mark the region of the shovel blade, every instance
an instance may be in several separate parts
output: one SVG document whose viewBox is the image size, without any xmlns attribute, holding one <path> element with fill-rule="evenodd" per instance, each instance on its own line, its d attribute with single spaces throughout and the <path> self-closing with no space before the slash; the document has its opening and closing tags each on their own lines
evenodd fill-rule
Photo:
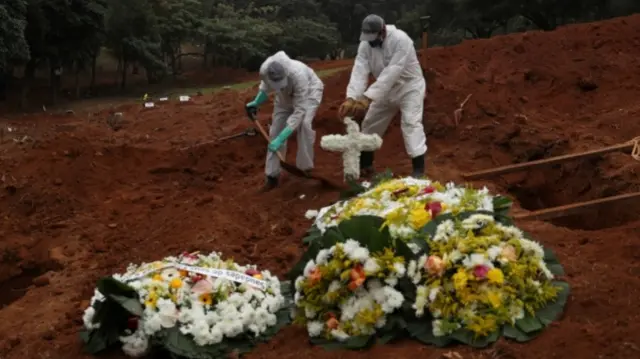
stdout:
<svg viewBox="0 0 640 359">
<path fill-rule="evenodd" d="M 293 175 L 297 177 L 317 180 L 321 182 L 325 186 L 333 189 L 344 190 L 349 187 L 345 184 L 326 177 L 304 171 L 291 164 L 281 161 L 281 166 L 284 170 Z"/>
</svg>

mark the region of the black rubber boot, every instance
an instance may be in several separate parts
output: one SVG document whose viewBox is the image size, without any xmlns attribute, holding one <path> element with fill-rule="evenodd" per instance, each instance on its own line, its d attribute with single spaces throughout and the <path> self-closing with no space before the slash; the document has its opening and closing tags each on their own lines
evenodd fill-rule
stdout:
<svg viewBox="0 0 640 359">
<path fill-rule="evenodd" d="M 373 163 L 374 159 L 374 152 L 368 151 L 363 151 L 362 153 L 361 151 L 360 162 L 360 167 L 361 177 L 367 178 L 372 176 L 374 173 Z"/>
<path fill-rule="evenodd" d="M 412 177 L 417 178 L 421 178 L 425 176 L 425 160 L 424 155 L 422 155 L 412 158 Z"/>
<path fill-rule="evenodd" d="M 261 190 L 262 192 L 266 192 L 271 190 L 277 187 L 279 182 L 278 177 L 274 177 L 268 176 L 267 175 L 265 183 L 262 189 Z"/>
</svg>

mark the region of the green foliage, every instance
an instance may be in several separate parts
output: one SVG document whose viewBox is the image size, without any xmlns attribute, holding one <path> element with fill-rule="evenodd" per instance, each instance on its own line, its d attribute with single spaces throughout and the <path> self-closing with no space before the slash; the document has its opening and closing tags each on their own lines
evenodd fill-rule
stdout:
<svg viewBox="0 0 640 359">
<path fill-rule="evenodd" d="M 29 59 L 29 47 L 25 38 L 26 18 L 26 13 L 27 9 L 25 0 L 5 0 L 4 4 L 0 4 L 0 73 L 2 73 L 8 68 L 10 64 L 25 61 Z"/>
<path fill-rule="evenodd" d="M 97 288 L 105 297 L 105 301 L 94 303 L 95 314 L 94 323 L 100 323 L 100 327 L 92 331 L 85 330 L 80 333 L 80 337 L 84 344 L 85 351 L 91 354 L 98 354 L 117 346 L 119 342 L 119 337 L 123 335 L 131 317 L 141 317 L 144 308 L 139 300 L 137 292 L 131 287 L 108 276 L 99 280 Z M 245 333 L 232 340 L 225 340 L 217 345 L 198 346 L 191 337 L 181 333 L 178 327 L 164 329 L 154 336 L 152 344 L 156 347 L 168 352 L 172 358 L 181 359 L 211 359 L 224 357 L 231 353 L 247 353 L 258 343 L 267 341 L 285 326 L 290 323 L 289 306 L 288 302 L 281 310 L 276 313 L 277 323 L 258 337 Z M 282 282 L 281 287 L 282 295 L 286 298 L 293 296 L 290 282 Z"/>
<path fill-rule="evenodd" d="M 94 323 L 100 323 L 100 327 L 92 331 L 84 331 L 79 334 L 85 344 L 83 349 L 91 354 L 96 354 L 104 351 L 118 344 L 119 338 L 127 328 L 129 318 L 133 316 L 139 316 L 143 310 L 136 291 L 132 288 L 109 277 L 101 279 L 98 283 L 98 289 L 105 297 L 105 301 L 94 303 L 95 314 L 94 319 Z"/>
<path fill-rule="evenodd" d="M 256 70 L 267 56 L 281 50 L 298 59 L 335 58 L 340 54 L 355 56 L 361 21 L 369 13 L 376 13 L 384 17 L 388 24 L 394 24 L 418 41 L 424 30 L 421 18 L 429 14 L 429 46 L 452 45 L 466 38 L 485 38 L 493 35 L 533 29 L 551 30 L 566 23 L 604 19 L 640 11 L 638 1 L 626 0 L 534 0 L 501 1 L 477 0 L 404 0 L 399 3 L 377 0 L 365 2 L 353 0 L 66 0 L 4 0 L 0 6 L 0 85 L 5 75 L 12 76 L 14 68 L 25 64 L 26 86 L 39 68 L 47 66 L 52 73 L 60 67 L 77 71 L 89 69 L 103 48 L 118 61 L 121 74 L 121 87 L 127 84 L 127 72 L 132 66 L 144 68 L 150 83 L 162 80 L 167 70 L 174 75 L 180 74 L 183 56 L 202 56 L 204 66 L 228 66 Z"/>
</svg>

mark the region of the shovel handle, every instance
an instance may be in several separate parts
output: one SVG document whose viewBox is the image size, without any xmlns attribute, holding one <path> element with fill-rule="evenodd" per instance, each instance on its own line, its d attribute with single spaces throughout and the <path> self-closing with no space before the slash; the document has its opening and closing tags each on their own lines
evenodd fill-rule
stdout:
<svg viewBox="0 0 640 359">
<path fill-rule="evenodd" d="M 270 138 L 261 123 L 256 120 L 254 122 L 256 126 L 256 127 L 264 139 L 266 140 L 267 144 L 270 143 Z M 281 162 L 285 162 L 285 161 L 282 155 L 279 151 L 276 151 L 276 154 Z"/>
</svg>

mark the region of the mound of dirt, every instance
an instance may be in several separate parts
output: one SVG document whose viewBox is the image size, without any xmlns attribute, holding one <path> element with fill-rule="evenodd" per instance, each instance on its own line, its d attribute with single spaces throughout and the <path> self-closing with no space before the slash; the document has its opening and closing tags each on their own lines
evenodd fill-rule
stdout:
<svg viewBox="0 0 640 359">
<path fill-rule="evenodd" d="M 252 125 L 244 117 L 243 104 L 255 95 L 253 89 L 242 92 L 226 91 L 194 98 L 190 104 L 163 103 L 153 110 L 136 105 L 123 105 L 114 109 L 66 115 L 26 116 L 5 124 L 17 129 L 0 143 L 0 214 L 3 219 L 0 226 L 0 359 L 46 358 L 63 359 L 90 358 L 82 353 L 78 335 L 82 315 L 99 277 L 124 270 L 129 262 L 149 261 L 184 251 L 219 251 L 239 262 L 252 262 L 283 275 L 304 250 L 300 240 L 310 223 L 304 217 L 305 210 L 331 204 L 339 196 L 314 182 L 283 175 L 283 187 L 265 194 L 256 193 L 262 183 L 266 143 L 258 136 L 215 143 L 216 138 L 238 133 Z M 463 182 L 462 173 L 620 143 L 640 135 L 640 84 L 640 15 L 599 23 L 570 26 L 551 33 L 535 32 L 466 42 L 456 47 L 427 50 L 429 94 L 425 102 L 425 124 L 429 142 L 428 172 L 433 178 Z M 526 222 L 518 224 L 542 243 L 555 249 L 567 272 L 573 292 L 566 316 L 534 342 L 523 346 L 505 341 L 488 350 L 455 349 L 465 358 L 630 358 L 638 356 L 638 307 L 632 300 L 640 287 L 639 204 L 629 203 L 554 223 Z M 598 159 L 574 162 L 474 182 L 516 197 L 516 210 L 524 211 L 639 190 L 640 164 L 621 152 Z M 444 351 L 410 342 L 375 348 L 367 352 L 325 352 L 307 344 L 305 329 L 290 327 L 247 357 L 251 358 L 302 357 L 327 358 L 446 356 Z M 346 72 L 325 80 L 325 97 L 315 123 L 318 136 L 344 131 L 335 116 L 350 75 Z M 376 164 L 382 171 L 386 166 L 403 175 L 410 171 L 397 118 L 389 129 Z M 341 156 L 317 148 L 316 168 L 340 178 Z M 459 124 L 454 124 L 454 112 L 470 93 Z M 108 120 L 114 110 L 124 114 L 115 128 Z M 271 105 L 261 111 L 260 119 L 266 126 Z M 289 159 L 295 151 L 295 139 L 289 148 Z"/>
</svg>

